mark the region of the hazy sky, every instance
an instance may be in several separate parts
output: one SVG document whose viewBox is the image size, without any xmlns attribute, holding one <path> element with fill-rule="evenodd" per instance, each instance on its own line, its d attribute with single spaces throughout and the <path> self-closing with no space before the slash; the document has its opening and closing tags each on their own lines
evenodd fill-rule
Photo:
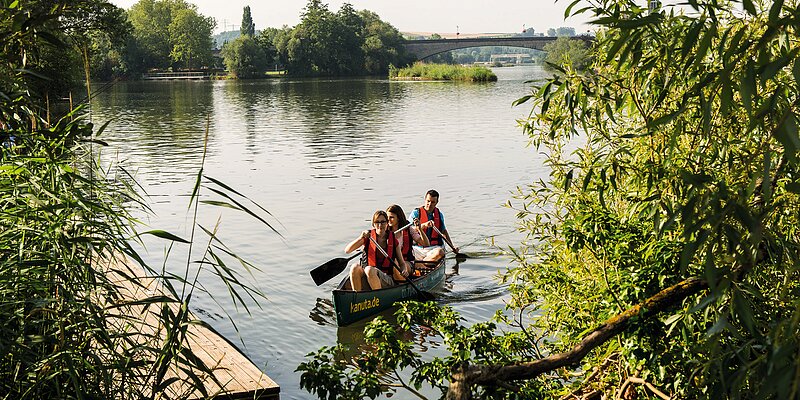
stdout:
<svg viewBox="0 0 800 400">
<path fill-rule="evenodd" d="M 589 29 L 586 23 L 588 17 L 583 16 L 578 19 L 564 20 L 564 11 L 570 0 L 520 0 L 491 1 L 479 0 L 352 0 L 348 2 L 357 10 L 367 9 L 377 13 L 381 19 L 391 24 L 403 32 L 434 32 L 442 34 L 455 33 L 457 29 L 461 33 L 505 33 L 522 31 L 523 26 L 527 28 L 533 27 L 537 32 L 545 32 L 549 28 L 568 26 L 574 27 L 579 34 Z M 239 0 L 186 0 L 197 5 L 201 14 L 215 18 L 217 23 L 217 31 L 238 29 L 241 21 L 243 7 L 249 5 L 257 29 L 268 27 L 294 26 L 299 22 L 302 11 L 308 0 L 287 0 L 265 1 Z M 115 5 L 128 9 L 139 0 L 111 0 Z M 327 2 L 330 10 L 336 12 L 344 1 L 332 1 Z"/>
</svg>

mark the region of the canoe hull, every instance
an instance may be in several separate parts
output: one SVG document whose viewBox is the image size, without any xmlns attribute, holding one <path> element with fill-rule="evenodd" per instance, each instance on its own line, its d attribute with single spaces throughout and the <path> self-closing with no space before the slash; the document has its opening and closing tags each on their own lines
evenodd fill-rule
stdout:
<svg viewBox="0 0 800 400">
<path fill-rule="evenodd" d="M 333 302 L 338 326 L 345 326 L 357 321 L 374 315 L 384 310 L 391 308 L 395 302 L 417 298 L 417 292 L 409 283 L 379 290 L 357 292 L 350 289 L 349 277 L 346 277 L 333 292 Z M 431 291 L 441 284 L 445 275 L 445 261 L 443 260 L 425 275 L 414 280 L 413 283 L 422 291 Z"/>
</svg>

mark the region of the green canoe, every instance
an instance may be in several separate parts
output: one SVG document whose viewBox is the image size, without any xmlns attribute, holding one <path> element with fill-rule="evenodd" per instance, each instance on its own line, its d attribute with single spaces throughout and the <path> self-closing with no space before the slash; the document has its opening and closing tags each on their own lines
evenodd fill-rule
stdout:
<svg viewBox="0 0 800 400">
<path fill-rule="evenodd" d="M 382 289 L 356 292 L 352 290 L 349 275 L 332 292 L 334 308 L 339 326 L 345 326 L 378 313 L 389 308 L 396 302 L 416 298 L 419 293 L 408 283 Z M 439 263 L 432 266 L 419 262 L 415 263 L 415 269 L 420 271 L 423 275 L 413 277 L 412 281 L 419 290 L 427 292 L 432 290 L 443 282 L 445 275 L 445 262 L 444 257 Z"/>
</svg>

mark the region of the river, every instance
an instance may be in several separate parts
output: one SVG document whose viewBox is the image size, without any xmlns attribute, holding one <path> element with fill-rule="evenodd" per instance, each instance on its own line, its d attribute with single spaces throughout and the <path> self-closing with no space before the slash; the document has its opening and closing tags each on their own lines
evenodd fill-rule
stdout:
<svg viewBox="0 0 800 400">
<path fill-rule="evenodd" d="M 135 176 L 153 212 L 135 214 L 151 229 L 163 229 L 187 237 L 193 221 L 188 206 L 195 177 L 201 165 L 205 132 L 208 128 L 208 147 L 203 173 L 230 186 L 267 209 L 273 216 L 261 213 L 281 236 L 254 218 L 222 208 L 202 205 L 197 221 L 209 229 L 220 219 L 220 238 L 238 254 L 260 268 L 249 273 L 239 267 L 243 280 L 266 294 L 258 307 L 249 300 L 250 315 L 231 301 L 224 285 L 201 276 L 209 294 L 197 293 L 192 310 L 238 346 L 280 386 L 282 399 L 305 399 L 313 396 L 299 388 L 299 374 L 294 371 L 307 353 L 338 342 L 358 345 L 363 324 L 337 329 L 329 294 L 342 276 L 316 287 L 307 272 L 330 259 L 343 256 L 343 247 L 369 226 L 373 212 L 396 202 L 408 213 L 422 203 L 425 191 L 436 188 L 441 194 L 439 205 L 453 240 L 470 258 L 462 262 L 449 261 L 446 284 L 437 297 L 440 303 L 451 305 L 469 321 L 486 320 L 505 304 L 506 290 L 493 278 L 511 264 L 508 259 L 495 255 L 498 247 L 517 245 L 523 237 L 516 230 L 515 212 L 502 206 L 516 189 L 548 175 L 543 156 L 531 148 L 517 121 L 528 116 L 530 105 L 512 107 L 513 101 L 531 92 L 531 81 L 549 76 L 538 66 L 495 68 L 498 82 L 482 84 L 439 82 L 393 82 L 383 79 L 278 79 L 251 81 L 153 82 L 125 82 L 102 88 L 92 102 L 92 120 L 98 125 L 112 120 L 100 138 L 110 145 L 102 150 L 103 165 L 124 167 Z M 157 267 L 164 264 L 165 244 L 147 237 L 144 258 Z M 185 267 L 187 247 L 174 246 L 165 264 L 171 272 Z M 437 338 L 424 338 L 417 349 L 438 354 Z M 218 199 L 207 189 L 201 189 L 202 199 Z M 411 398 L 402 391 L 392 398 Z"/>
</svg>

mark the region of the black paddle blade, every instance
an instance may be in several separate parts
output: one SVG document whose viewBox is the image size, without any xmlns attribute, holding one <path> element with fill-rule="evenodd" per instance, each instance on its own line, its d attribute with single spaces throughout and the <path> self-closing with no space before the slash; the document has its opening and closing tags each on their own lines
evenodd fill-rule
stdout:
<svg viewBox="0 0 800 400">
<path fill-rule="evenodd" d="M 318 286 L 341 273 L 346 267 L 350 259 L 346 258 L 335 258 L 310 271 L 310 274 L 316 285 Z"/>
<path fill-rule="evenodd" d="M 432 293 L 424 291 L 419 291 L 418 290 L 417 295 L 415 300 L 422 302 L 434 301 L 435 297 Z"/>
</svg>

